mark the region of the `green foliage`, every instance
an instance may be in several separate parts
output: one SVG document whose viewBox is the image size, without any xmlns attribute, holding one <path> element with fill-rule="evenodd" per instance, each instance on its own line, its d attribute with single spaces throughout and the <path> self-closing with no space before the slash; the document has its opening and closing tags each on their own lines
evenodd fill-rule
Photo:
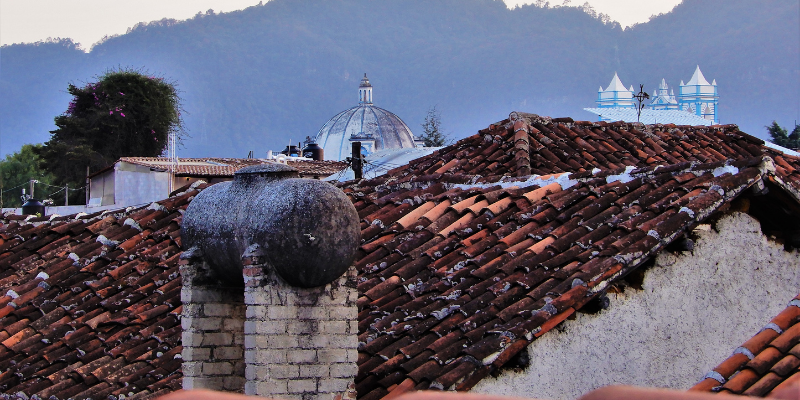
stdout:
<svg viewBox="0 0 800 400">
<path fill-rule="evenodd" d="M 773 143 L 795 151 L 800 149 L 800 125 L 796 124 L 791 133 L 787 133 L 787 130 L 779 125 L 776 121 L 773 121 L 771 125 L 766 126 L 768 132 Z"/>
<path fill-rule="evenodd" d="M 131 156 L 152 157 L 161 155 L 167 147 L 169 135 L 174 132 L 179 139 L 184 135 L 181 118 L 181 101 L 175 86 L 161 78 L 146 75 L 139 71 L 122 69 L 108 72 L 98 78 L 97 83 L 90 83 L 80 88 L 69 83 L 68 92 L 73 96 L 65 113 L 55 118 L 56 130 L 52 131 L 50 140 L 40 149 L 36 151 L 42 159 L 42 167 L 54 175 L 58 185 L 68 184 L 73 187 L 84 186 L 87 166 L 92 173 L 113 164 L 120 157 Z M 81 200 L 77 192 L 75 201 Z"/>
<path fill-rule="evenodd" d="M 41 182 L 36 187 L 35 195 L 39 198 L 45 197 L 52 189 L 45 186 L 53 183 L 55 177 L 39 168 L 40 159 L 35 152 L 35 149 L 40 149 L 42 145 L 36 145 L 26 144 L 17 152 L 10 155 L 7 155 L 5 159 L 0 161 L 0 190 L 2 190 L 2 207 L 18 207 L 22 206 L 21 195 L 23 187 L 27 191 L 29 187 L 28 182 L 32 179 Z"/>
<path fill-rule="evenodd" d="M 424 146 L 429 147 L 437 147 L 446 145 L 450 141 L 447 135 L 442 132 L 441 127 L 441 117 L 435 105 L 428 110 L 423 123 L 421 125 L 423 129 L 423 133 L 420 137 L 424 142 Z"/>
</svg>

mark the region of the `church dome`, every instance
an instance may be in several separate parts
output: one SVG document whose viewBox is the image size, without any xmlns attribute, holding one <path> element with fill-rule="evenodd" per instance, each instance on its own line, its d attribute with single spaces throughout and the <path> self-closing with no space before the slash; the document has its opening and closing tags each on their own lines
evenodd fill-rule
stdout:
<svg viewBox="0 0 800 400">
<path fill-rule="evenodd" d="M 389 111 L 373 105 L 372 100 L 372 86 L 365 74 L 359 86 L 359 104 L 338 114 L 325 123 L 316 137 L 316 143 L 324 149 L 324 156 L 326 160 L 343 160 L 351 155 L 352 142 L 357 141 L 362 143 L 362 151 L 367 155 L 376 151 L 387 149 L 416 148 L 415 138 L 406 124 L 396 115 Z"/>
</svg>

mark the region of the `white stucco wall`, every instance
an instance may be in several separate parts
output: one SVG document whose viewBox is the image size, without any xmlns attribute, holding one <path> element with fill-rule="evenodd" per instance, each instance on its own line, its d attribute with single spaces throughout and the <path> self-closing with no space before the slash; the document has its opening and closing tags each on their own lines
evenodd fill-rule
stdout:
<svg viewBox="0 0 800 400">
<path fill-rule="evenodd" d="M 169 181 L 170 177 L 167 172 L 150 171 L 149 168 L 137 166 L 137 169 L 126 165 L 124 169 L 120 167 L 122 163 L 118 163 L 115 167 L 115 204 L 119 207 L 124 207 L 136 205 L 142 205 L 167 198 L 169 193 Z"/>
<path fill-rule="evenodd" d="M 523 372 L 505 371 L 496 379 L 488 376 L 474 388 L 474 392 L 554 399 L 573 399 L 593 389 L 610 384 L 618 384 L 685 389 L 692 386 L 777 315 L 800 290 L 800 252 L 785 252 L 783 246 L 770 241 L 761 233 L 758 221 L 746 214 L 734 213 L 721 219 L 714 229 L 700 230 L 693 253 L 663 253 L 657 257 L 656 264 L 646 272 L 642 290 L 626 289 L 623 294 L 609 294 L 611 307 L 594 315 L 578 313 L 576 320 L 569 320 L 529 345 L 530 366 Z"/>
</svg>

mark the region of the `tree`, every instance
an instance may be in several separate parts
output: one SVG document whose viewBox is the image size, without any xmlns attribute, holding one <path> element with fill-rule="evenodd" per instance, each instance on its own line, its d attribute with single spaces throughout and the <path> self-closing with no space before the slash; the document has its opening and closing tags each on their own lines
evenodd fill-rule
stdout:
<svg viewBox="0 0 800 400">
<path fill-rule="evenodd" d="M 72 84 L 68 84 L 68 91 L 73 97 L 64 113 L 54 118 L 57 129 L 51 132 L 51 139 L 40 149 L 36 151 L 42 160 L 42 168 L 54 175 L 56 184 L 80 187 L 85 185 L 86 171 L 97 171 L 112 164 L 121 157 L 129 156 L 152 157 L 161 155 L 166 149 L 170 134 L 174 133 L 179 140 L 185 135 L 181 117 L 181 101 L 175 85 L 161 78 L 150 76 L 136 70 L 123 69 L 110 71 L 99 77 L 97 82 L 88 84 L 80 88 Z M 76 193 L 74 201 L 82 202 L 80 194 Z"/>
<path fill-rule="evenodd" d="M 424 142 L 424 146 L 429 147 L 437 147 L 445 145 L 449 140 L 448 136 L 441 131 L 441 118 L 436 106 L 432 106 L 428 111 L 421 126 L 423 127 L 423 133 L 420 137 Z"/>
<path fill-rule="evenodd" d="M 35 152 L 35 149 L 43 147 L 39 144 L 37 145 L 25 144 L 18 152 L 7 156 L 4 160 L 0 161 L 0 190 L 2 190 L 2 207 L 19 207 L 23 204 L 21 200 L 22 189 L 29 189 L 29 180 L 36 180 L 41 183 L 35 187 L 36 191 L 35 194 L 37 198 L 42 199 L 55 190 L 46 186 L 53 183 L 54 177 L 50 174 L 39 168 L 40 159 Z M 63 191 L 61 195 L 63 198 Z"/>
<path fill-rule="evenodd" d="M 772 125 L 766 127 L 773 142 L 778 145 L 794 150 L 800 149 L 800 125 L 795 124 L 793 131 L 789 134 L 787 134 L 787 130 L 779 125 L 776 121 L 773 121 Z"/>
</svg>

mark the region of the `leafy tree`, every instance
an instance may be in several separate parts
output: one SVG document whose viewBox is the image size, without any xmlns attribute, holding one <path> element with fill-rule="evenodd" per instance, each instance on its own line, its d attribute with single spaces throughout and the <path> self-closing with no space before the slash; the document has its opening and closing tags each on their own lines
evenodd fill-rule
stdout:
<svg viewBox="0 0 800 400">
<path fill-rule="evenodd" d="M 26 144 L 17 152 L 10 155 L 7 155 L 5 159 L 0 161 L 0 190 L 2 190 L 2 207 L 19 207 L 22 205 L 21 196 L 21 188 L 29 189 L 28 182 L 33 179 L 39 181 L 41 185 L 37 185 L 35 194 L 37 198 L 42 198 L 54 190 L 45 186 L 53 183 L 55 177 L 39 168 L 40 159 L 35 152 L 35 149 L 42 148 L 41 144 L 34 145 Z"/>
<path fill-rule="evenodd" d="M 166 150 L 170 133 L 175 133 L 179 139 L 185 136 L 181 118 L 181 101 L 175 86 L 161 78 L 150 76 L 135 70 L 122 69 L 110 71 L 99 77 L 98 81 L 81 87 L 69 84 L 68 91 L 73 97 L 65 113 L 55 118 L 56 130 L 52 131 L 50 140 L 40 149 L 36 151 L 42 160 L 42 168 L 56 176 L 56 185 L 84 186 L 87 169 L 92 173 L 113 164 L 120 157 L 130 156 L 151 157 L 160 155 Z M 81 201 L 80 194 L 76 192 L 74 201 Z"/>
<path fill-rule="evenodd" d="M 772 125 L 766 127 L 771 138 L 774 143 L 783 147 L 795 150 L 800 149 L 800 125 L 796 125 L 791 133 L 787 133 L 787 130 L 779 125 L 776 121 L 773 121 Z"/>
<path fill-rule="evenodd" d="M 436 106 L 432 106 L 428 111 L 424 120 L 423 124 L 420 125 L 423 127 L 423 133 L 420 137 L 424 142 L 424 146 L 429 147 L 435 147 L 442 146 L 449 142 L 448 136 L 441 131 L 441 118 Z"/>
</svg>

